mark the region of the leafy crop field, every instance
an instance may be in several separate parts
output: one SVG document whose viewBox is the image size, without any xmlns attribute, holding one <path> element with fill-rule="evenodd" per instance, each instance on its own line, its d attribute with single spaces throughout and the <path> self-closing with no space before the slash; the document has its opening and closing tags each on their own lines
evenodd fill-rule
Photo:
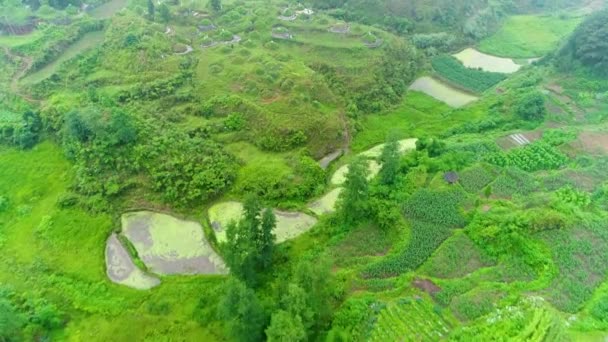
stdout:
<svg viewBox="0 0 608 342">
<path fill-rule="evenodd" d="M 443 339 L 450 333 L 451 327 L 447 320 L 439 313 L 435 311 L 431 302 L 427 299 L 417 297 L 405 297 L 387 305 L 385 309 L 381 311 L 378 320 L 369 341 L 438 341 Z"/>
<path fill-rule="evenodd" d="M 505 79 L 507 79 L 505 75 L 501 73 L 484 71 L 467 67 L 462 64 L 459 60 L 452 56 L 446 55 L 440 55 L 432 59 L 432 64 L 433 68 L 438 74 L 442 78 L 450 82 L 451 83 L 476 93 L 480 93 L 494 86 Z"/>
</svg>

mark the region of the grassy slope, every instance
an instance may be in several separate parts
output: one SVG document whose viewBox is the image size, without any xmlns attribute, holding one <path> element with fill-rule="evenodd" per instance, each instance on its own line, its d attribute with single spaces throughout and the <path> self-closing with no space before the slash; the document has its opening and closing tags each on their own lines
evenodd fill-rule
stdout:
<svg viewBox="0 0 608 342">
<path fill-rule="evenodd" d="M 11 287 L 32 297 L 44 297 L 59 305 L 66 314 L 69 321 L 64 337 L 69 337 L 74 340 L 140 340 L 146 337 L 157 337 L 165 334 L 187 338 L 195 336 L 213 340 L 213 324 L 203 327 L 192 319 L 192 313 L 197 303 L 196 299 L 214 288 L 218 282 L 215 278 L 192 277 L 163 279 L 163 285 L 149 292 L 136 291 L 110 283 L 105 274 L 104 255 L 105 240 L 115 225 L 111 216 L 104 214 L 91 215 L 76 209 L 58 209 L 55 203 L 67 189 L 71 179 L 71 167 L 59 148 L 52 143 L 44 142 L 31 151 L 22 152 L 4 148 L 0 149 L 0 193 L 8 197 L 10 202 L 9 211 L 0 214 L 0 245 L 3 251 L 0 261 L 0 283 Z M 168 313 L 160 316 L 149 313 L 150 306 L 164 302 L 169 305 Z"/>
<path fill-rule="evenodd" d="M 541 57 L 554 49 L 558 45 L 559 41 L 572 32 L 581 20 L 580 18 L 562 18 L 555 16 L 525 15 L 509 17 L 498 32 L 486 39 L 480 42 L 478 47 L 481 52 L 504 57 L 515 58 L 528 58 Z"/>
<path fill-rule="evenodd" d="M 385 113 L 369 115 L 362 120 L 362 130 L 355 137 L 352 146 L 353 152 L 360 152 L 384 142 L 388 134 L 392 132 L 397 133 L 397 138 L 402 139 L 416 137 L 423 135 L 437 135 L 451 127 L 472 120 L 480 120 L 486 115 L 482 107 L 474 105 L 462 110 L 455 110 L 425 94 L 418 92 L 409 92 L 405 97 L 401 105 Z"/>
</svg>

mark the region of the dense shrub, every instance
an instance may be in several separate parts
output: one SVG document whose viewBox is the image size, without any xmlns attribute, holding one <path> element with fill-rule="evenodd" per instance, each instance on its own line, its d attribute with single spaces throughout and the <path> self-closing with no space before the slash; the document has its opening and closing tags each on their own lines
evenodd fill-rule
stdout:
<svg viewBox="0 0 608 342">
<path fill-rule="evenodd" d="M 498 83 L 506 79 L 506 75 L 501 73 L 491 72 L 475 69 L 465 67 L 462 63 L 455 58 L 449 55 L 441 55 L 433 58 L 432 61 L 432 65 L 435 71 L 443 78 L 457 85 L 474 92 L 482 92 L 492 87 Z"/>
<path fill-rule="evenodd" d="M 178 134 L 166 134 L 152 139 L 144 148 L 144 152 L 140 156 L 138 162 L 142 164 L 152 179 L 154 189 L 162 193 L 165 200 L 175 203 L 186 204 L 195 201 L 207 200 L 219 194 L 230 186 L 236 178 L 237 163 L 235 158 L 227 153 L 218 145 L 210 140 Z"/>
<path fill-rule="evenodd" d="M 525 120 L 531 121 L 542 120 L 546 113 L 545 102 L 545 98 L 540 92 L 536 91 L 532 91 L 525 94 L 520 97 L 517 101 L 515 109 L 515 113 L 520 117 Z"/>
<path fill-rule="evenodd" d="M 412 37 L 412 41 L 415 46 L 420 49 L 425 49 L 432 48 L 436 49 L 440 51 L 445 51 L 450 50 L 453 46 L 456 40 L 455 36 L 449 33 L 445 32 L 441 32 L 437 33 L 426 33 L 414 34 Z"/>
<path fill-rule="evenodd" d="M 608 297 L 606 296 L 602 296 L 597 302 L 592 305 L 590 312 L 593 317 L 598 320 L 604 322 L 608 322 Z"/>
<path fill-rule="evenodd" d="M 565 69 L 569 69 L 578 62 L 579 63 L 602 75 L 608 75 L 608 45 L 605 44 L 608 33 L 608 10 L 603 10 L 591 16 L 582 23 L 574 32 L 567 43 L 559 53 L 558 60 L 558 65 Z"/>
</svg>

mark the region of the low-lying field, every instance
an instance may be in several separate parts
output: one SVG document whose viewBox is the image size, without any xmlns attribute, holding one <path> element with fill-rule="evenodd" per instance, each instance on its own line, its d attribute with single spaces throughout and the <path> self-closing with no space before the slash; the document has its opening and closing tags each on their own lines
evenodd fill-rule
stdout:
<svg viewBox="0 0 608 342">
<path fill-rule="evenodd" d="M 440 313 L 434 310 L 432 301 L 428 299 L 415 296 L 417 297 L 405 297 L 387 305 L 381 312 L 371 335 L 370 341 L 432 341 L 444 339 L 451 330 L 451 325 Z"/>
<path fill-rule="evenodd" d="M 478 47 L 479 51 L 492 55 L 500 56 L 510 58 L 530 58 L 541 57 L 554 49 L 561 40 L 573 31 L 576 26 L 580 23 L 581 19 L 577 18 L 562 17 L 555 15 L 516 15 L 508 18 L 498 32 L 480 42 Z"/>
</svg>

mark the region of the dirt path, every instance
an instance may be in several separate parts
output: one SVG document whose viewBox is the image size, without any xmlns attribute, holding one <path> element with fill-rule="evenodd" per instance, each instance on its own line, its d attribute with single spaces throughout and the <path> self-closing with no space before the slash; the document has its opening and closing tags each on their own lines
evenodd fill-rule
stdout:
<svg viewBox="0 0 608 342">
<path fill-rule="evenodd" d="M 21 59 L 21 64 L 19 68 L 12 78 L 9 87 L 10 91 L 15 94 L 23 98 L 27 101 L 34 104 L 39 104 L 41 101 L 34 99 L 27 94 L 21 93 L 18 82 L 29 70 L 33 64 L 33 59 L 28 56 L 22 56 L 14 54 L 10 49 L 6 47 L 2 47 L 4 54 L 8 56 L 11 60 L 15 61 Z"/>
</svg>

